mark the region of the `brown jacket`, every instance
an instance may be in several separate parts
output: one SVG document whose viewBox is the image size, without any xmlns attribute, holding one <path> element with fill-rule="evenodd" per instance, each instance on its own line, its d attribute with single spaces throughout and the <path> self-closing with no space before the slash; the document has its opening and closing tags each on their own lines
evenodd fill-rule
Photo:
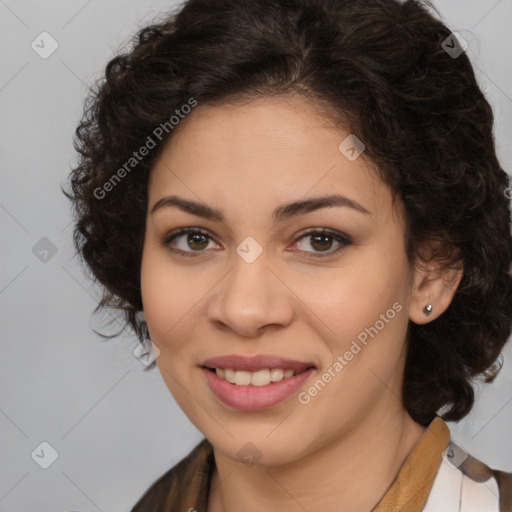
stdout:
<svg viewBox="0 0 512 512">
<path fill-rule="evenodd" d="M 470 455 L 457 443 L 451 442 L 449 429 L 441 417 L 436 417 L 409 455 L 389 489 L 372 512 L 512 512 L 512 474 L 492 469 Z M 190 453 L 149 487 L 130 512 L 207 512 L 210 481 L 215 463 L 212 445 L 204 438 Z"/>
</svg>

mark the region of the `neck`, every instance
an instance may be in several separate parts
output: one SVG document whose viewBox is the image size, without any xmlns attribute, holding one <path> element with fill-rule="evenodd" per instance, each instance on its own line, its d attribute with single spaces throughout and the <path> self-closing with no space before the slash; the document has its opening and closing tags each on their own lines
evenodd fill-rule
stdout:
<svg viewBox="0 0 512 512">
<path fill-rule="evenodd" d="M 266 511 L 295 512 L 301 508 L 310 512 L 360 512 L 373 510 L 392 484 L 407 457 L 427 429 L 414 422 L 404 409 L 391 411 L 387 408 L 387 412 L 375 410 L 354 428 L 300 460 L 284 466 L 261 466 L 247 467 L 225 456 L 214 449 L 216 467 L 213 473 L 210 488 L 208 512 L 232 512 L 243 510 L 247 512 Z"/>
</svg>

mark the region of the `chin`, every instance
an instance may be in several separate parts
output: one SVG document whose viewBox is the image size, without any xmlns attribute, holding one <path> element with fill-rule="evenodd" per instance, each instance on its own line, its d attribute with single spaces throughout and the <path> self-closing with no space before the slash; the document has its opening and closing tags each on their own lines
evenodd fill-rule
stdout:
<svg viewBox="0 0 512 512">
<path fill-rule="evenodd" d="M 298 451 L 299 446 L 304 450 L 304 439 L 295 439 L 294 437 L 285 435 L 287 442 L 283 442 L 281 438 L 272 439 L 273 434 L 267 435 L 272 431 L 267 425 L 263 432 L 260 430 L 251 435 L 251 431 L 246 429 L 239 436 L 233 431 L 234 439 L 225 436 L 219 444 L 216 439 L 206 436 L 214 447 L 214 449 L 233 460 L 244 464 L 249 468 L 255 466 L 280 466 L 295 462 L 303 456 L 302 450 Z"/>
</svg>

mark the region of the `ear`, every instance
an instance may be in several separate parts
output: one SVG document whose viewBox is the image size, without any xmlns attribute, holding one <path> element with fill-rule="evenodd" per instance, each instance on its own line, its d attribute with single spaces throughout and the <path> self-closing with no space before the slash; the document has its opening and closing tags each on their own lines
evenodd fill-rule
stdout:
<svg viewBox="0 0 512 512">
<path fill-rule="evenodd" d="M 455 265 L 448 265 L 446 258 L 439 257 L 439 244 L 434 242 L 425 242 L 423 252 L 429 255 L 428 259 L 417 263 L 415 267 L 411 292 L 410 296 L 409 319 L 416 324 L 425 324 L 439 317 L 449 306 L 463 276 L 463 270 L 461 262 Z M 429 316 L 425 315 L 425 307 L 430 304 L 433 310 Z"/>
</svg>

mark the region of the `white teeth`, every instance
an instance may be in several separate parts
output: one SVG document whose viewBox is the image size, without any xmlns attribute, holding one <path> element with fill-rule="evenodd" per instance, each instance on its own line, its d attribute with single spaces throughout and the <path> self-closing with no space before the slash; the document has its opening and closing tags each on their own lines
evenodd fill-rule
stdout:
<svg viewBox="0 0 512 512">
<path fill-rule="evenodd" d="M 283 379 L 284 375 L 284 370 L 280 369 L 273 369 L 270 371 L 271 381 L 273 382 L 277 382 Z"/>
<path fill-rule="evenodd" d="M 261 386 L 265 385 L 270 384 L 271 380 L 271 376 L 270 371 L 271 370 L 265 369 L 263 370 L 262 370 L 251 373 L 250 380 L 251 384 L 255 386 Z"/>
<path fill-rule="evenodd" d="M 243 385 L 245 386 L 250 384 L 251 382 L 251 373 L 246 371 L 235 371 L 235 384 L 238 385 Z"/>
<path fill-rule="evenodd" d="M 295 373 L 294 370 L 290 369 L 285 370 L 276 368 L 272 369 L 264 369 L 253 372 L 245 371 L 240 371 L 228 368 L 224 369 L 220 368 L 215 369 L 217 376 L 228 381 L 229 382 L 238 385 L 245 385 L 262 386 L 270 384 L 272 382 L 278 382 L 286 378 L 292 377 Z"/>
<path fill-rule="evenodd" d="M 232 369 L 226 369 L 224 370 L 225 374 L 225 378 L 228 382 L 233 383 L 235 383 L 235 371 Z"/>
</svg>

